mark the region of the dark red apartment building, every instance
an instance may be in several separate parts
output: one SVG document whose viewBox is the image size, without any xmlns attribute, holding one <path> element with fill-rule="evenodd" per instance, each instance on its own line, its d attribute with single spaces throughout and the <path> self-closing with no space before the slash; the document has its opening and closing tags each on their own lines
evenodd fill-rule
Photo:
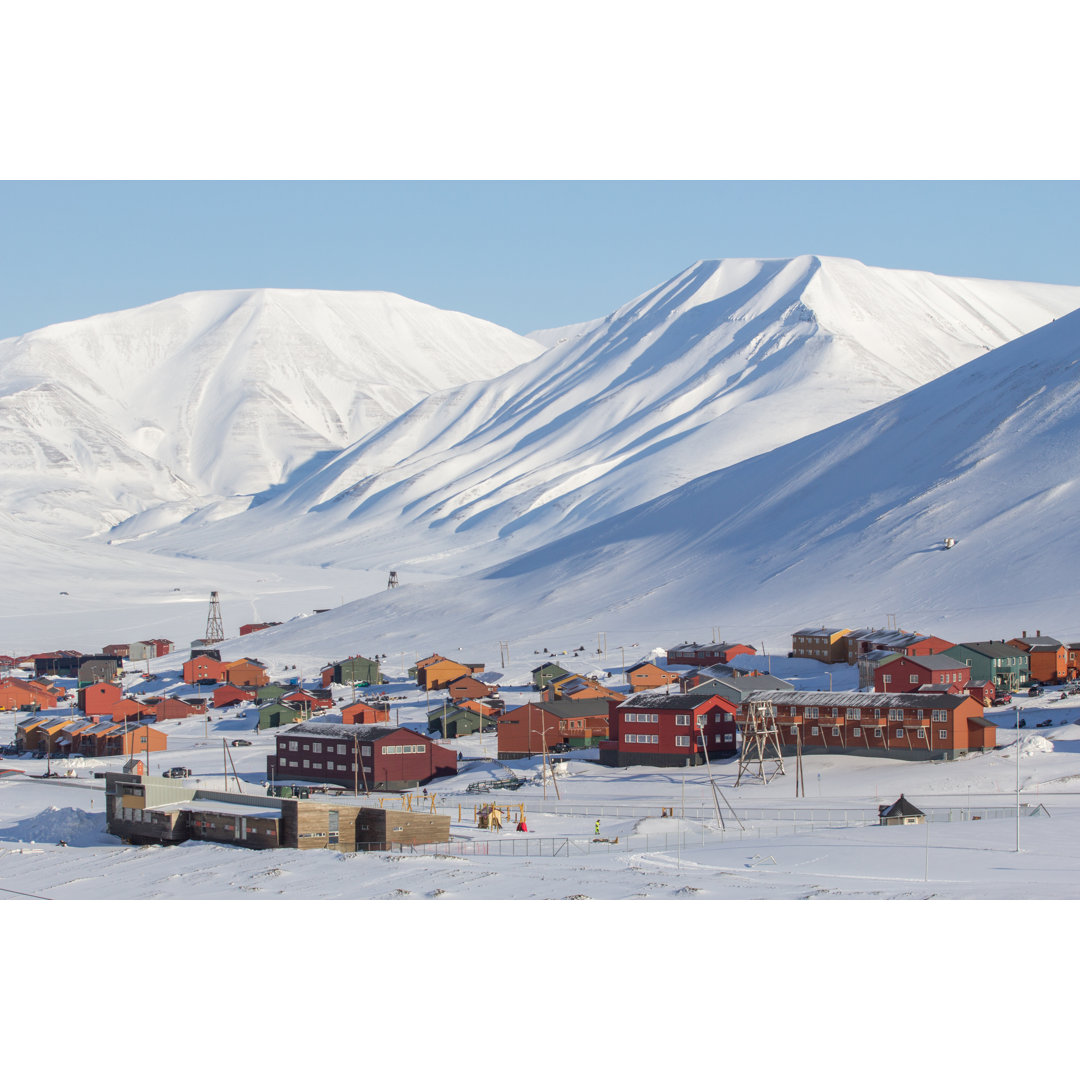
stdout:
<svg viewBox="0 0 1080 1080">
<path fill-rule="evenodd" d="M 609 702 L 609 739 L 600 743 L 599 764 L 619 767 L 633 765 L 674 767 L 704 764 L 706 759 L 728 758 L 736 753 L 735 705 L 715 695 L 707 697 L 685 694 L 669 694 L 646 691 L 631 696 L 620 702 Z"/>
</svg>

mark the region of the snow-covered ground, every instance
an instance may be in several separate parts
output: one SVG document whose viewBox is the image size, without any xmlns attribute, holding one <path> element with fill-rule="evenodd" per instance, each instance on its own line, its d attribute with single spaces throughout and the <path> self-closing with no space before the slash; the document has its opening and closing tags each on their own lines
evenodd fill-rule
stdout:
<svg viewBox="0 0 1080 1080">
<path fill-rule="evenodd" d="M 452 848 L 426 854 L 258 851 L 194 842 L 170 848 L 124 846 L 105 833 L 103 788 L 91 775 L 121 761 L 54 761 L 75 777 L 42 780 L 45 762 L 26 757 L 2 762 L 26 775 L 0 781 L 0 885 L 6 897 L 37 896 L 59 899 L 322 899 L 349 898 L 464 899 L 667 899 L 834 898 L 1065 899 L 1076 895 L 1080 877 L 1080 699 L 1054 693 L 1022 704 L 1020 853 L 1016 852 L 1015 712 L 1008 707 L 990 710 L 999 725 L 999 749 L 949 762 L 919 763 L 834 755 L 809 756 L 803 761 L 808 795 L 796 800 L 792 768 L 766 786 L 746 779 L 736 788 L 737 763 L 732 759 L 710 766 L 721 796 L 717 815 L 706 769 L 602 768 L 591 751 L 574 751 L 546 777 L 541 756 L 496 765 L 494 736 L 474 735 L 452 743 L 464 755 L 459 775 L 430 784 L 438 811 L 451 815 Z M 260 790 L 274 732 L 255 733 L 246 711 L 230 708 L 166 724 L 171 748 L 151 758 L 153 772 L 182 763 L 193 769 L 192 785 Z M 477 828 L 472 810 L 482 799 L 465 793 L 469 783 L 505 773 L 506 765 L 527 783 L 494 796 L 510 808 L 510 827 L 496 835 Z M 887 828 L 869 824 L 878 806 L 902 794 L 935 817 L 927 826 Z M 384 688 L 395 697 L 395 722 L 425 726 L 426 695 L 400 681 Z M 773 667 L 809 686 L 831 674 L 821 664 L 776 658 Z M 182 689 L 170 674 L 144 684 L 154 691 Z M 832 670 L 837 686 L 850 683 L 854 672 L 843 666 Z M 0 718 L 0 739 L 10 739 L 16 717 Z M 229 748 L 229 762 L 222 743 L 242 735 L 254 745 Z M 513 821 L 524 804 L 528 833 L 514 831 Z M 511 704 L 533 696 L 520 687 L 505 692 Z M 402 795 L 358 796 L 403 806 Z"/>
</svg>

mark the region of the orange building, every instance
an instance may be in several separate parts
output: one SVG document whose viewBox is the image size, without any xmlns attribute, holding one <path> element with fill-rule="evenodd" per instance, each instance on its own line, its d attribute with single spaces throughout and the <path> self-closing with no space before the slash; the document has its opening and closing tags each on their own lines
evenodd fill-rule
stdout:
<svg viewBox="0 0 1080 1080">
<path fill-rule="evenodd" d="M 648 689 L 656 689 L 666 685 L 677 683 L 679 679 L 678 675 L 649 661 L 644 661 L 626 669 L 626 674 L 631 687 L 634 692 Z"/>
<path fill-rule="evenodd" d="M 1011 639 L 1006 643 L 1027 652 L 1029 661 L 1029 681 L 1047 684 L 1055 684 L 1063 681 L 1068 677 L 1069 651 L 1067 646 L 1056 639 L 1042 635 L 1038 630 L 1035 636 L 1027 636 L 1026 631 L 1021 636 Z"/>
<path fill-rule="evenodd" d="M 78 708 L 86 714 L 99 715 L 112 715 L 113 707 L 123 698 L 123 692 L 120 686 L 112 683 L 97 682 L 88 686 L 80 688 L 77 693 Z"/>
<path fill-rule="evenodd" d="M 225 671 L 224 680 L 235 686 L 242 687 L 252 686 L 256 687 L 268 685 L 270 680 L 264 664 L 258 661 L 247 658 L 225 663 Z"/>
<path fill-rule="evenodd" d="M 388 707 L 377 708 L 366 702 L 356 702 L 342 708 L 342 722 L 346 724 L 388 724 Z"/>
<path fill-rule="evenodd" d="M 57 707 L 61 694 L 42 683 L 11 677 L 0 680 L 0 710 L 48 709 Z"/>
</svg>

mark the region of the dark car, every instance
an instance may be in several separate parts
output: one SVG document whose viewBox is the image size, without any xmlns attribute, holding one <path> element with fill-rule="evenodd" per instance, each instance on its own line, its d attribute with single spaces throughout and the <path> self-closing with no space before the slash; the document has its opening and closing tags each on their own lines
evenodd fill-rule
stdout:
<svg viewBox="0 0 1080 1080">
<path fill-rule="evenodd" d="M 1033 686 L 1028 689 L 1028 696 L 1031 697 L 1038 696 L 1042 695 L 1043 691 L 1041 686 Z"/>
<path fill-rule="evenodd" d="M 242 739 L 233 739 L 231 743 L 232 747 L 238 747 L 249 746 L 253 745 L 250 740 Z"/>
<path fill-rule="evenodd" d="M 167 778 L 182 778 L 191 776 L 191 770 L 186 767 L 174 767 L 164 771 L 162 775 Z"/>
</svg>

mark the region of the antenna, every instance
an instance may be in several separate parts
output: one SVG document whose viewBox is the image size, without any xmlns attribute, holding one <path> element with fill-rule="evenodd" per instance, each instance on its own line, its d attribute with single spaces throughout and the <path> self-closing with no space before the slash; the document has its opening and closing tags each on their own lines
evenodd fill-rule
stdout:
<svg viewBox="0 0 1080 1080">
<path fill-rule="evenodd" d="M 204 638 L 207 644 L 215 644 L 225 639 L 218 594 L 216 590 L 211 592 L 206 630 Z"/>
</svg>

